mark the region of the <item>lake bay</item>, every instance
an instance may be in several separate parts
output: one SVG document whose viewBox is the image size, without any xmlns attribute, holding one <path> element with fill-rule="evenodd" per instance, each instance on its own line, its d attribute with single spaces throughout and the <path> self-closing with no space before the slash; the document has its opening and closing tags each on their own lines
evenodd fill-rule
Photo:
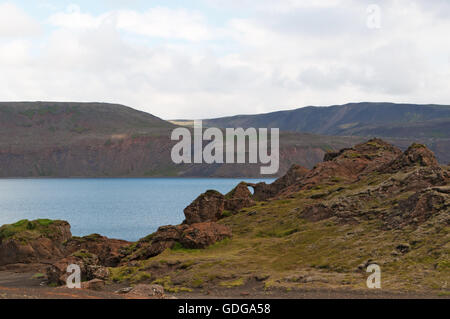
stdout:
<svg viewBox="0 0 450 319">
<path fill-rule="evenodd" d="M 215 189 L 225 194 L 237 185 L 243 179 L 201 178 L 98 178 L 93 179 L 75 178 L 69 179 L 0 179 L 0 225 L 13 223 L 22 219 L 32 220 L 42 218 L 67 220 L 71 224 L 72 235 L 81 236 L 97 233 L 108 237 L 135 241 L 155 231 L 159 226 L 180 223 L 184 220 L 183 209 L 188 205 L 199 195 L 209 189 Z M 245 179 L 250 182 L 264 181 L 270 183 L 273 179 Z"/>
</svg>

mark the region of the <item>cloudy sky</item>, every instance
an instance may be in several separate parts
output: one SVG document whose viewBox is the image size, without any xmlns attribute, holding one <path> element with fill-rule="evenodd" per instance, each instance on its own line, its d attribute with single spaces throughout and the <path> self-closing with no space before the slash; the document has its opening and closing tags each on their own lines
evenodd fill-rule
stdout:
<svg viewBox="0 0 450 319">
<path fill-rule="evenodd" d="M 166 119 L 187 118 L 205 118 L 247 113 L 259 113 L 312 105 L 328 105 L 359 101 L 381 101 L 450 104 L 450 0 L 319 0 L 195 0 L 191 1 L 107 0 L 67 0 L 0 1 L 0 101 L 42 100 L 115 102 L 134 107 Z"/>
</svg>

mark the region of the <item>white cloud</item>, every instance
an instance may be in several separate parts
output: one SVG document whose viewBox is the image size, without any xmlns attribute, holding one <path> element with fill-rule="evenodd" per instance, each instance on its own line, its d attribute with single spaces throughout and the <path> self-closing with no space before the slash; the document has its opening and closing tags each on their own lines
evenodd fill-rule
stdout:
<svg viewBox="0 0 450 319">
<path fill-rule="evenodd" d="M 136 11 L 128 10 L 118 12 L 118 27 L 127 31 L 136 33 L 147 36 L 165 38 L 176 38 L 194 41 L 210 40 L 212 36 L 211 28 L 208 27 L 204 17 L 200 13 L 182 9 L 172 9 L 161 7 L 156 7 L 141 13 Z"/>
<path fill-rule="evenodd" d="M 0 37 L 9 37 L 7 38 L 34 36 L 40 32 L 40 26 L 33 18 L 26 14 L 23 10 L 11 3 L 0 3 Z"/>
<path fill-rule="evenodd" d="M 212 33 L 204 18 L 200 13 L 183 9 L 171 9 L 163 7 L 155 7 L 142 12 L 133 10 L 120 10 L 106 13 L 96 16 L 87 13 L 83 13 L 79 7 L 75 5 L 71 5 L 65 12 L 59 12 L 52 15 L 49 19 L 50 24 L 55 26 L 76 29 L 97 28 L 106 21 L 112 22 L 116 25 L 118 29 L 145 36 L 169 39 L 181 39 L 191 41 L 201 41 L 211 39 Z"/>
<path fill-rule="evenodd" d="M 37 46 L 35 41 L 13 38 L 0 43 L 0 96 L 5 100 L 46 100 L 115 102 L 129 105 L 165 118 L 203 118 L 244 113 L 264 112 L 309 105 L 326 105 L 356 101 L 383 101 L 425 103 L 450 103 L 450 44 L 446 39 L 450 26 L 450 20 L 440 18 L 447 8 L 444 3 L 428 6 L 424 0 L 408 1 L 379 1 L 382 12 L 382 29 L 373 31 L 366 27 L 366 5 L 372 1 L 327 1 L 318 5 L 294 0 L 243 2 L 255 11 L 228 16 L 220 26 L 210 26 L 206 11 L 157 7 L 142 11 L 132 10 L 105 11 L 99 14 L 74 6 L 63 12 L 53 13 L 47 21 L 53 26 L 50 34 L 40 37 Z M 222 2 L 226 6 L 231 6 L 230 2 Z"/>
</svg>

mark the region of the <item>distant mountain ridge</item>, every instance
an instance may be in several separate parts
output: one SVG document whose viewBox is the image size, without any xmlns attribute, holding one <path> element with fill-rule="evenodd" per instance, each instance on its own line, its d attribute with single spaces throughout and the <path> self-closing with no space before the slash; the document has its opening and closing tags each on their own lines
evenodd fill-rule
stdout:
<svg viewBox="0 0 450 319">
<path fill-rule="evenodd" d="M 281 111 L 263 114 L 243 115 L 204 120 L 204 124 L 208 126 L 225 127 L 277 127 L 285 131 L 304 132 L 327 135 L 352 136 L 375 136 L 401 138 L 409 137 L 426 138 L 450 138 L 450 105 L 428 105 L 362 102 L 324 107 L 309 106 L 293 110 Z"/>
<path fill-rule="evenodd" d="M 260 177 L 260 164 L 174 164 L 171 158 L 171 150 L 177 141 L 170 141 L 171 131 L 178 126 L 150 114 L 117 104 L 99 103 L 23 102 L 2 102 L 0 106 L 0 177 L 255 177 Z M 324 135 L 315 133 L 303 133 L 283 128 L 280 135 L 280 169 L 276 177 L 284 174 L 293 163 L 311 168 L 323 159 L 326 152 L 348 147 L 367 139 L 364 135 L 348 134 L 353 136 Z M 447 124 L 447 109 L 432 106 L 432 114 L 409 115 L 411 119 L 419 118 L 427 120 L 420 122 L 383 124 L 383 132 L 395 132 L 387 140 L 404 149 L 415 141 L 422 142 L 433 150 L 441 163 L 448 163 L 450 159 L 450 138 L 413 138 L 410 132 L 419 128 L 428 136 L 438 128 L 444 137 L 449 128 Z M 317 126 L 317 132 L 333 132 L 333 124 L 346 123 L 351 114 L 342 110 L 334 113 L 334 117 L 330 121 L 329 116 L 323 116 L 322 120 L 314 120 L 314 116 L 309 117 Z M 227 127 L 237 127 L 251 125 L 257 127 L 278 127 L 277 116 L 270 121 L 251 121 L 253 116 L 246 116 L 247 122 L 231 121 L 221 122 Z M 365 130 L 373 130 L 373 135 L 384 136 L 377 133 L 381 126 L 366 126 Z M 294 116 L 288 115 L 287 120 L 293 125 L 298 122 Z M 363 113 L 358 119 L 362 122 Z M 357 125 L 350 129 L 358 129 Z"/>
<path fill-rule="evenodd" d="M 97 103 L 27 102 L 2 102 L 0 106 L 0 177 L 174 177 L 178 176 L 195 177 L 259 177 L 261 164 L 187 164 L 175 165 L 171 159 L 171 150 L 176 141 L 170 139 L 172 130 L 177 126 L 152 115 L 119 104 Z M 359 138 L 338 137 L 293 133 L 282 133 L 280 144 L 280 176 L 294 163 L 299 163 L 310 168 L 320 161 L 326 151 L 347 147 L 359 142 Z"/>
</svg>

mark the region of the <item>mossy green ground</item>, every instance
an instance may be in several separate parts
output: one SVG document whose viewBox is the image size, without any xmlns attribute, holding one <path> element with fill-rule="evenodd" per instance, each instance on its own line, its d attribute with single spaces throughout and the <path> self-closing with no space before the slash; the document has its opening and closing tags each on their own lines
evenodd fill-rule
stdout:
<svg viewBox="0 0 450 319">
<path fill-rule="evenodd" d="M 318 222 L 309 222 L 300 217 L 300 212 L 308 204 L 317 202 L 318 197 L 329 200 L 339 195 L 349 195 L 360 192 L 369 186 L 382 183 L 387 176 L 374 174 L 359 183 L 351 184 L 333 183 L 291 195 L 288 199 L 257 203 L 254 207 L 244 209 L 237 214 L 229 214 L 219 222 L 232 227 L 233 238 L 219 242 L 205 249 L 187 249 L 176 247 L 148 260 L 139 262 L 129 275 L 130 267 L 124 267 L 113 272 L 113 278 L 117 281 L 132 279 L 135 283 L 139 273 L 147 273 L 146 281 L 157 282 L 165 278 L 166 287 L 178 288 L 206 289 L 212 287 L 237 288 L 255 280 L 255 276 L 265 278 L 261 283 L 262 289 L 283 288 L 288 290 L 298 288 L 335 288 L 366 289 L 366 281 L 369 274 L 360 266 L 368 262 L 380 265 L 382 273 L 382 289 L 391 290 L 448 292 L 450 280 L 450 227 L 435 222 L 432 218 L 417 228 L 412 226 L 394 230 L 386 230 L 381 221 L 376 218 L 365 219 L 355 223 L 341 223 L 335 217 Z M 388 201 L 373 200 L 363 203 L 363 208 L 385 208 L 396 203 L 400 198 L 392 198 Z M 395 248 L 400 244 L 409 244 L 410 252 L 400 253 Z M 297 277 L 310 277 L 307 282 L 289 279 Z M 128 273 L 118 276 L 117 271 Z M 404 193 L 398 197 L 408 197 Z"/>
<path fill-rule="evenodd" d="M 61 221 L 55 221 L 47 219 L 41 219 L 30 221 L 25 219 L 17 222 L 13 224 L 4 225 L 0 227 L 0 240 L 4 240 L 12 238 L 22 241 L 26 241 L 43 236 L 46 237 L 52 236 L 52 230 L 50 226 L 58 223 Z"/>
</svg>

